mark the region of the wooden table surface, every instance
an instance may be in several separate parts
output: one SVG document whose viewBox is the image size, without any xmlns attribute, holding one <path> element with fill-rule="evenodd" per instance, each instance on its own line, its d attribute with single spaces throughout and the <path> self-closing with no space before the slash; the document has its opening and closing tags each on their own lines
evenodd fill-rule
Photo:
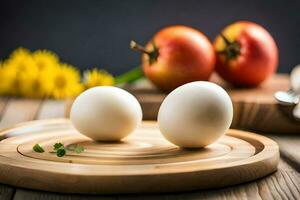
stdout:
<svg viewBox="0 0 300 200">
<path fill-rule="evenodd" d="M 276 173 L 254 182 L 213 190 L 178 193 L 157 194 L 133 195 L 95 196 L 62 194 L 31 190 L 0 184 L 0 199 L 54 199 L 58 200 L 71 199 L 300 199 L 300 177 L 299 173 L 300 169 L 300 130 L 298 135 L 288 135 L 284 133 L 273 135 L 263 133 L 278 142 L 280 147 L 281 159 L 278 170 Z M 60 118 L 64 117 L 65 101 L 18 99 L 0 98 L 0 129 L 5 128 L 20 122 L 38 119 L 55 118 Z"/>
</svg>

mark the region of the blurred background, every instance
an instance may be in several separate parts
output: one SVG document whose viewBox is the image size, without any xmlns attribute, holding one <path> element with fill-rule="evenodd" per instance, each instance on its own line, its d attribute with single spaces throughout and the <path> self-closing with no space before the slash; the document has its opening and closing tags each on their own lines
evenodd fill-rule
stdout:
<svg viewBox="0 0 300 200">
<path fill-rule="evenodd" d="M 129 43 L 132 38 L 144 45 L 156 31 L 168 25 L 181 24 L 197 28 L 207 35 L 211 40 L 227 25 L 238 20 L 250 20 L 262 25 L 273 35 L 279 48 L 280 56 L 279 72 L 289 72 L 296 64 L 300 63 L 300 17 L 299 13 L 300 5 L 300 0 L 290 0 L 282 1 L 266 0 L 236 1 L 228 0 L 224 1 L 208 0 L 199 1 L 195 0 L 154 0 L 150 1 L 132 0 L 104 0 L 100 1 L 94 0 L 54 0 L 48 1 L 29 0 L 25 1 L 2 1 L 0 8 L 0 58 L 4 59 L 16 48 L 20 46 L 33 50 L 45 48 L 56 52 L 63 61 L 73 64 L 82 70 L 94 67 L 99 67 L 107 70 L 113 74 L 118 75 L 140 64 L 140 55 L 129 49 Z"/>
</svg>

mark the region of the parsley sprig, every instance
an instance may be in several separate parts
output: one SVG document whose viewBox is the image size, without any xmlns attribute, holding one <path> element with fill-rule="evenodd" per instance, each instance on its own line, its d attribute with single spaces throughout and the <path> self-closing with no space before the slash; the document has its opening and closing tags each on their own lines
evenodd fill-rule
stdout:
<svg viewBox="0 0 300 200">
<path fill-rule="evenodd" d="M 66 154 L 66 150 L 64 145 L 61 143 L 56 143 L 53 145 L 53 149 L 55 153 L 56 152 L 57 157 L 62 157 Z"/>
<path fill-rule="evenodd" d="M 84 151 L 84 147 L 77 144 L 73 144 L 68 146 L 64 146 L 64 144 L 60 143 L 55 143 L 53 146 L 53 151 L 56 153 L 57 157 L 62 157 L 66 155 L 67 151 L 71 151 L 76 153 L 78 154 L 83 152 Z M 40 144 L 35 144 L 33 147 L 33 151 L 38 152 L 36 153 L 41 153 L 46 152 Z"/>
<path fill-rule="evenodd" d="M 42 153 L 44 152 L 44 150 L 39 144 L 35 144 L 33 147 L 33 149 L 35 152 Z"/>
</svg>

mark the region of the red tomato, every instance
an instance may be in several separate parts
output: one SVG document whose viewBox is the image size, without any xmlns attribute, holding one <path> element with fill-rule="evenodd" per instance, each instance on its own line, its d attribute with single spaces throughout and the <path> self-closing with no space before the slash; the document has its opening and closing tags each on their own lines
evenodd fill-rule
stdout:
<svg viewBox="0 0 300 200">
<path fill-rule="evenodd" d="M 275 42 L 271 35 L 262 27 L 254 23 L 245 21 L 241 21 L 230 25 L 225 28 L 219 36 L 215 39 L 214 46 L 217 53 L 216 70 L 220 76 L 228 82 L 236 86 L 257 86 L 276 71 L 278 63 L 278 50 Z"/>
<path fill-rule="evenodd" d="M 144 48 L 134 43 L 131 44 L 133 48 L 143 51 L 142 60 L 143 70 L 147 78 L 151 80 L 157 87 L 164 91 L 170 91 L 183 84 L 194 81 L 203 80 L 208 80 L 214 69 L 215 61 L 215 55 L 213 47 L 205 35 L 198 31 L 192 28 L 184 26 L 171 26 L 160 30 Z"/>
</svg>

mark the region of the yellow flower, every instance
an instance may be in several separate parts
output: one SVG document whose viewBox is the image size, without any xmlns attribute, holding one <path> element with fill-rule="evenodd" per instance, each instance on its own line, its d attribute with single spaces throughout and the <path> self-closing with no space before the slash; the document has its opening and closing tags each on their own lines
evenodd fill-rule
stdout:
<svg viewBox="0 0 300 200">
<path fill-rule="evenodd" d="M 53 53 L 49 51 L 45 50 L 36 50 L 31 56 L 35 66 L 36 66 L 37 72 L 33 73 L 26 73 L 26 76 L 22 76 L 21 79 L 24 84 L 20 87 L 21 94 L 26 97 L 37 98 L 43 98 L 48 96 L 51 94 L 53 86 L 53 80 L 52 75 L 56 72 L 54 71 L 58 68 L 59 62 L 58 57 Z"/>
<path fill-rule="evenodd" d="M 18 71 L 14 68 L 9 67 L 6 62 L 5 62 L 1 68 L 0 73 L 1 80 L 0 89 L 0 93 L 3 95 L 20 95 L 20 89 L 22 85 L 22 83 L 20 78 L 18 75 Z"/>
<path fill-rule="evenodd" d="M 80 74 L 78 70 L 74 67 L 70 65 L 66 64 L 62 64 L 57 68 L 51 76 L 52 76 L 52 92 L 51 92 L 53 97 L 59 99 L 77 96 L 82 90 L 83 88 L 80 82 Z"/>
<path fill-rule="evenodd" d="M 22 78 L 23 77 L 30 75 L 30 76 L 35 75 L 37 75 L 38 71 L 38 69 L 29 51 L 23 48 L 19 48 L 13 52 L 10 57 L 6 62 L 6 64 L 9 68 L 13 68 L 17 73 L 17 76 Z"/>
<path fill-rule="evenodd" d="M 5 93 L 5 89 L 6 91 L 5 85 L 3 83 L 4 77 L 5 79 L 4 74 L 3 65 L 4 64 L 0 63 L 0 81 L 1 79 L 0 86 L 0 95 L 4 95 Z"/>
<path fill-rule="evenodd" d="M 10 58 L 14 58 L 23 57 L 30 56 L 31 54 L 31 53 L 28 49 L 21 47 L 18 48 L 11 53 Z"/>
<path fill-rule="evenodd" d="M 54 70 L 57 66 L 58 68 L 59 60 L 58 56 L 54 53 L 50 51 L 46 50 L 36 50 L 32 55 L 34 61 L 40 72 L 43 71 L 48 70 Z M 49 72 L 51 71 L 47 71 Z"/>
<path fill-rule="evenodd" d="M 114 77 L 110 74 L 107 72 L 103 70 L 99 70 L 95 68 L 94 69 L 85 71 L 84 76 L 84 83 L 87 88 L 89 88 L 97 86 L 109 86 L 114 85 Z"/>
<path fill-rule="evenodd" d="M 51 82 L 53 82 L 53 79 L 51 73 L 53 74 L 53 72 L 44 70 L 37 75 L 39 76 L 28 76 L 23 78 L 22 80 L 24 84 L 20 87 L 21 94 L 26 97 L 35 98 L 44 98 L 50 96 L 52 91 L 53 85 Z"/>
<path fill-rule="evenodd" d="M 3 64 L 2 72 L 1 89 L 1 93 L 9 95 L 13 95 L 15 96 L 22 95 L 26 95 L 26 91 L 24 87 L 26 88 L 28 80 L 35 78 L 38 76 L 38 69 L 35 63 L 29 50 L 22 48 L 18 48 L 10 55 L 9 59 L 6 60 Z"/>
</svg>

